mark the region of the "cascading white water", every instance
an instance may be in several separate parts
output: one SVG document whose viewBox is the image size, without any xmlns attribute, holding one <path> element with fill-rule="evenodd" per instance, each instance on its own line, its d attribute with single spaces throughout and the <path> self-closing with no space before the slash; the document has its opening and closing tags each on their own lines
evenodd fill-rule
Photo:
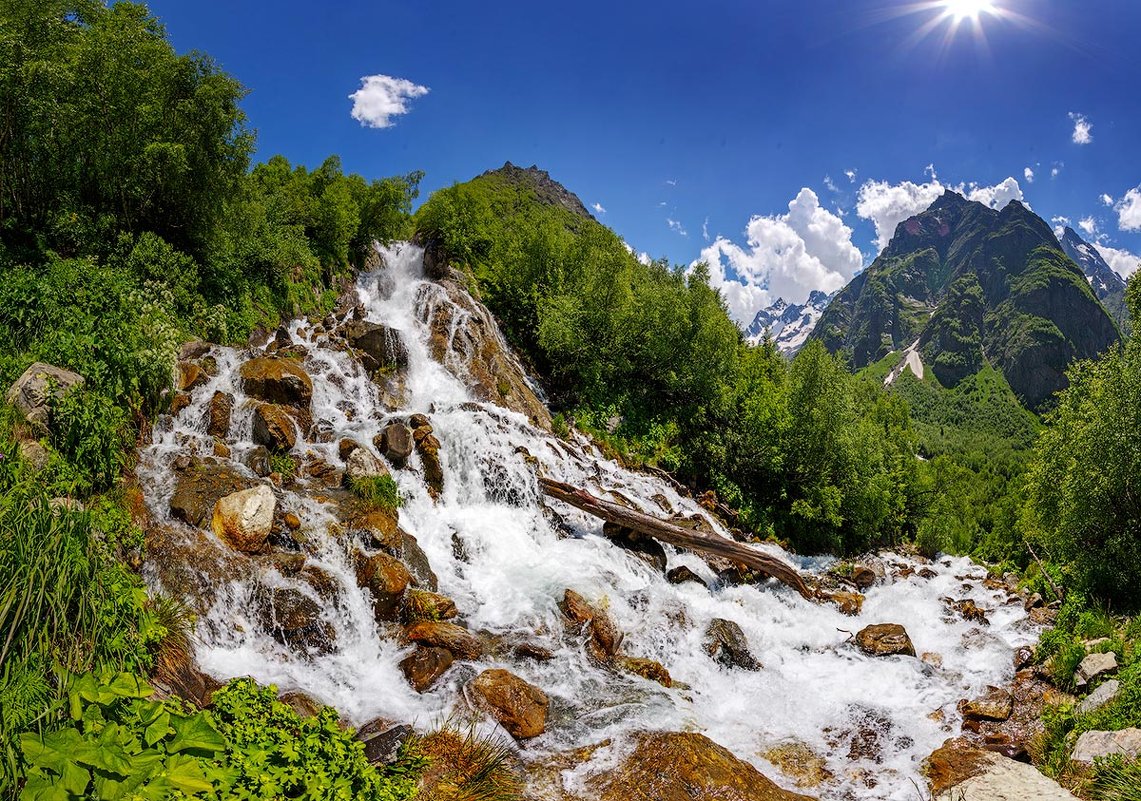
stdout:
<svg viewBox="0 0 1141 801">
<path fill-rule="evenodd" d="M 640 729 L 701 731 L 785 786 L 793 785 L 760 755 L 788 739 L 800 741 L 827 758 L 837 797 L 913 799 L 920 761 L 959 729 L 955 703 L 1011 678 L 1011 648 L 1035 640 L 1021 606 L 1008 604 L 1005 593 L 983 587 L 984 571 L 964 559 L 945 558 L 931 565 L 936 577 L 891 579 L 870 589 L 859 617 L 845 617 L 832 605 L 813 604 L 780 585 L 721 586 L 702 559 L 667 548 L 670 567 L 686 564 L 709 584 L 671 584 L 650 565 L 601 537 L 601 522 L 569 508 L 558 509 L 579 536 L 557 531 L 544 514 L 534 474 L 520 447 L 536 459 L 545 475 L 604 494 L 615 489 L 649 513 L 661 513 L 655 494 L 684 515 L 700 512 L 696 504 L 653 476 L 623 470 L 582 441 L 568 445 L 533 427 L 520 415 L 486 404 L 472 404 L 461 357 L 443 365 L 431 358 L 427 324 L 433 304 L 452 303 L 442 288 L 423 277 L 422 252 L 409 243 L 382 250 L 383 268 L 361 276 L 356 287 L 367 318 L 401 331 L 409 353 L 403 418 L 414 411 L 431 415 L 446 481 L 441 498 L 431 499 L 414 454 L 407 468 L 393 471 L 402 493 L 401 526 L 417 538 L 439 578 L 439 591 L 453 598 L 470 630 L 525 635 L 555 652 L 551 661 L 458 663 L 428 694 L 416 694 L 396 666 L 408 651 L 378 630 L 367 593 L 357 587 L 347 545 L 327 530 L 334 516 L 318 501 L 282 490 L 311 540 L 309 557 L 341 584 L 338 600 L 322 612 L 338 633 L 335 651 L 311 660 L 292 652 L 261 631 L 250 609 L 255 577 L 244 577 L 223 587 L 198 629 L 197 659 L 216 678 L 248 675 L 283 689 L 299 689 L 335 707 L 357 725 L 378 716 L 429 728 L 455 710 L 467 681 L 484 667 L 504 667 L 545 690 L 553 701 L 546 733 L 525 744 L 525 753 L 540 755 L 614 738 L 615 744 L 563 777 L 568 789 L 582 789 L 585 777 L 614 763 L 623 754 L 623 734 Z M 295 321 L 289 333 L 309 350 L 302 364 L 314 380 L 313 417 L 335 433 L 329 444 L 298 443 L 335 464 L 338 437 L 370 442 L 386 420 L 376 387 L 353 358 Z M 190 408 L 156 432 L 139 469 L 150 506 L 158 517 L 166 517 L 175 480 L 172 463 L 179 454 L 211 452 L 202 421 L 210 395 L 220 389 L 235 395 L 234 461 L 253 448 L 251 415 L 236 374 L 244 354 L 217 346 L 218 375 L 193 393 Z M 604 606 L 624 633 L 624 651 L 661 662 L 682 687 L 673 689 L 592 665 L 580 643 L 566 636 L 558 603 L 567 587 Z M 941 669 L 912 658 L 867 658 L 848 643 L 849 633 L 878 621 L 904 624 L 918 651 L 941 655 Z M 714 617 L 738 622 L 764 669 L 754 672 L 718 667 L 702 649 L 703 631 Z M 945 597 L 970 598 L 987 611 L 992 625 L 982 628 L 947 612 Z M 850 749 L 851 733 L 869 725 L 881 732 L 882 753 L 873 760 Z M 263 585 L 289 585 L 319 599 L 310 586 L 267 569 L 255 579 Z M 796 558 L 779 552 L 807 571 L 825 571 L 833 560 Z M 452 326 L 462 327 L 469 313 L 456 308 Z M 902 567 L 910 563 L 901 556 L 884 556 Z"/>
</svg>

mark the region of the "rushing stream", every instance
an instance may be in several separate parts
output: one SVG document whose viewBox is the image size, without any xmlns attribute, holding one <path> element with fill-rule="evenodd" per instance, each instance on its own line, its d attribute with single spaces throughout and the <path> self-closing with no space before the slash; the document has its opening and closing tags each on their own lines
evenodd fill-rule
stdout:
<svg viewBox="0 0 1141 801">
<path fill-rule="evenodd" d="M 489 666 L 506 667 L 551 696 L 547 732 L 523 745 L 524 753 L 541 755 L 613 738 L 616 744 L 562 778 L 572 792 L 591 771 L 603 770 L 621 755 L 624 733 L 640 729 L 701 731 L 785 786 L 793 784 L 760 755 L 781 742 L 798 740 L 825 757 L 836 780 L 819 791 L 826 797 L 914 799 L 920 761 L 959 729 L 955 703 L 1011 678 L 1011 648 L 1035 640 L 1022 606 L 983 586 L 984 571 L 964 559 L 945 558 L 924 566 L 892 553 L 882 555 L 887 577 L 868 591 L 861 615 L 846 618 L 834 605 L 812 603 L 774 582 L 753 586 L 721 586 L 703 559 L 667 548 L 670 567 L 685 564 L 708 582 L 673 585 L 642 559 L 611 544 L 601 533 L 602 522 L 562 505 L 557 508 L 576 535 L 570 537 L 545 514 L 528 452 L 546 475 L 603 495 L 614 489 L 649 513 L 663 515 L 661 501 L 687 516 L 702 510 L 656 477 L 624 470 L 582 442 L 569 445 L 529 425 L 521 415 L 471 401 L 462 353 L 437 363 L 430 355 L 428 326 L 434 304 L 452 303 L 441 287 L 424 279 L 421 250 L 405 243 L 382 251 L 384 267 L 360 277 L 356 287 L 367 318 L 402 331 L 409 355 L 404 408 L 393 414 L 427 413 L 439 440 L 445 487 L 439 500 L 431 499 L 414 453 L 406 469 L 392 471 L 403 496 L 400 525 L 417 538 L 439 579 L 439 591 L 454 599 L 469 630 L 525 635 L 554 652 L 554 659 L 458 662 L 429 693 L 416 694 L 396 665 L 410 651 L 379 631 L 367 593 L 358 588 L 347 545 L 327 530 L 333 514 L 314 498 L 280 490 L 310 536 L 309 559 L 343 584 L 336 603 L 325 603 L 323 613 L 337 632 L 335 651 L 319 658 L 300 657 L 263 632 L 250 608 L 255 576 L 243 577 L 221 588 L 198 628 L 197 658 L 202 668 L 219 679 L 245 675 L 331 703 L 357 725 L 378 716 L 428 729 L 454 712 L 472 675 Z M 351 355 L 296 321 L 289 328 L 293 340 L 309 348 L 302 364 L 314 381 L 312 418 L 336 433 L 328 443 L 299 442 L 298 447 L 339 465 L 336 441 L 346 435 L 368 444 L 386 423 L 377 388 Z M 175 482 L 174 460 L 185 453 L 211 453 L 203 421 L 207 402 L 217 389 L 236 396 L 230 436 L 235 463 L 251 449 L 252 416 L 236 373 L 252 352 L 216 347 L 217 375 L 193 391 L 190 408 L 156 432 L 139 469 L 152 513 L 166 519 Z M 588 659 L 580 643 L 566 636 L 558 603 L 567 587 L 606 607 L 625 637 L 625 652 L 661 662 L 681 688 L 668 689 L 639 677 L 603 670 Z M 764 669 L 754 672 L 720 667 L 702 650 L 703 631 L 713 617 L 738 622 Z M 918 652 L 938 654 L 941 668 L 915 658 L 863 656 L 849 641 L 850 632 L 880 621 L 904 625 Z M 990 626 L 978 626 L 948 611 L 944 598 L 972 599 L 989 614 Z M 310 586 L 265 568 L 257 582 L 299 587 L 317 599 Z M 795 558 L 781 553 L 807 572 L 826 570 L 834 560 Z M 893 578 L 893 568 L 931 568 L 937 576 Z M 879 744 L 872 750 L 852 743 L 870 728 Z M 456 308 L 452 325 L 463 326 L 469 313 Z"/>
</svg>

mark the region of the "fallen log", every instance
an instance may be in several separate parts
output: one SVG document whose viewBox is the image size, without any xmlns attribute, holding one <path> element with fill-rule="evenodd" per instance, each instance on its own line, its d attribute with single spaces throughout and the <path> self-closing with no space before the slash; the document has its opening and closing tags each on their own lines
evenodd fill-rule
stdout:
<svg viewBox="0 0 1141 801">
<path fill-rule="evenodd" d="M 729 559 L 772 577 L 791 587 L 807 599 L 818 600 L 822 596 L 815 590 L 810 588 L 795 568 L 780 559 L 718 535 L 684 528 L 644 513 L 598 498 L 585 490 L 544 477 L 539 477 L 540 488 L 547 496 L 569 504 L 603 520 L 628 528 L 672 545 Z"/>
</svg>

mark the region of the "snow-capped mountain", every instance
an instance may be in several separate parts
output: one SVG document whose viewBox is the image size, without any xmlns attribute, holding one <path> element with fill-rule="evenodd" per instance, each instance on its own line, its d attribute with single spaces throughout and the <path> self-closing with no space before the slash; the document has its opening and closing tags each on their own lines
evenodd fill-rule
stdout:
<svg viewBox="0 0 1141 801">
<path fill-rule="evenodd" d="M 745 332 L 746 339 L 753 344 L 760 343 L 766 335 L 774 339 L 779 350 L 786 355 L 793 355 L 801 348 L 833 296 L 817 290 L 811 292 L 805 304 L 790 304 L 781 298 L 767 308 L 758 311 L 753 321 Z"/>
<path fill-rule="evenodd" d="M 1066 227 L 1060 241 L 1063 251 L 1081 268 L 1088 279 L 1095 294 L 1099 300 L 1105 301 L 1108 296 L 1125 291 L 1125 280 L 1114 271 L 1095 248 L 1080 237 L 1072 228 Z"/>
</svg>

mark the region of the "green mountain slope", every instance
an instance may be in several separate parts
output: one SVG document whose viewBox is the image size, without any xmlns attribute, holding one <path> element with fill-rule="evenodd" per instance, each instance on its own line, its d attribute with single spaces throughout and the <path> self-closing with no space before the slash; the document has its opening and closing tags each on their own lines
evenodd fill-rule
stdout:
<svg viewBox="0 0 1141 801">
<path fill-rule="evenodd" d="M 942 384 L 950 388 L 989 365 L 1000 371 L 1020 401 L 1032 409 L 1042 409 L 1056 391 L 1066 386 L 1065 369 L 1073 360 L 1095 357 L 1120 339 L 1117 327 L 1093 293 L 1081 270 L 1061 251 L 1050 227 L 1016 200 L 999 212 L 948 191 L 924 212 L 901 223 L 889 245 L 872 264 L 837 295 L 812 334 L 832 352 L 843 354 L 853 368 L 862 368 L 918 341 L 924 360 Z"/>
</svg>

